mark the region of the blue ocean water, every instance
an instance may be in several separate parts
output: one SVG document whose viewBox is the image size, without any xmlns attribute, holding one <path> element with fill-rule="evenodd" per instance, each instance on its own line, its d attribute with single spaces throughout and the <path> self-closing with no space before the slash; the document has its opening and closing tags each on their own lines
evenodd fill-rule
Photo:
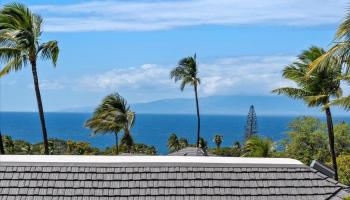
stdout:
<svg viewBox="0 0 350 200">
<path fill-rule="evenodd" d="M 171 133 L 175 133 L 180 137 L 186 137 L 190 143 L 194 143 L 196 135 L 196 115 L 166 115 L 144 114 L 137 114 L 136 123 L 132 131 L 133 136 L 135 141 L 155 146 L 159 154 L 167 154 L 167 139 Z M 88 113 L 45 113 L 49 138 L 58 138 L 85 141 L 96 147 L 103 148 L 113 145 L 115 141 L 114 136 L 111 134 L 92 136 L 89 129 L 84 128 L 83 123 L 92 115 Z M 201 116 L 201 134 L 208 142 L 209 146 L 214 146 L 213 138 L 215 134 L 219 134 L 223 135 L 223 146 L 230 146 L 236 141 L 241 141 L 243 138 L 244 127 L 246 122 L 246 116 L 208 115 Z M 41 128 L 38 113 L 7 112 L 1 112 L 0 117 L 1 133 L 10 135 L 15 139 L 22 139 L 33 143 L 42 141 Z M 286 131 L 288 131 L 288 123 L 296 117 L 294 116 L 258 116 L 258 127 L 259 135 L 269 137 L 276 141 L 286 137 Z M 350 123 L 350 117 L 334 117 L 335 123 L 345 121 Z"/>
</svg>

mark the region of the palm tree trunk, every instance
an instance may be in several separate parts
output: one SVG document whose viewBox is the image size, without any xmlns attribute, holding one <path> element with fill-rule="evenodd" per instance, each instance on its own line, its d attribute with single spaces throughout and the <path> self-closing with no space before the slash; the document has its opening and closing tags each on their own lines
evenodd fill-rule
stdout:
<svg viewBox="0 0 350 200">
<path fill-rule="evenodd" d="M 116 131 L 115 135 L 115 139 L 116 139 L 115 143 L 116 147 L 116 155 L 120 154 L 119 153 L 118 140 L 118 134 Z"/>
<path fill-rule="evenodd" d="M 197 147 L 199 147 L 200 133 L 200 119 L 199 106 L 198 97 L 197 86 L 195 83 L 194 87 L 195 93 L 196 106 L 197 116 Z"/>
<path fill-rule="evenodd" d="M 330 108 L 326 108 L 325 113 L 326 111 L 327 123 L 328 133 L 329 141 L 329 145 L 332 161 L 333 169 L 335 173 L 334 178 L 336 180 L 338 180 L 338 173 L 336 159 L 334 140 L 334 131 L 333 126 L 332 117 L 331 113 Z"/>
<path fill-rule="evenodd" d="M 1 130 L 0 132 L 0 154 L 5 154 L 3 142 L 2 137 Z"/>
<path fill-rule="evenodd" d="M 45 120 L 44 115 L 43 108 L 40 91 L 39 87 L 39 83 L 38 78 L 36 66 L 36 61 L 31 61 L 32 70 L 34 85 L 37 100 L 39 115 L 42 129 L 44 148 L 44 152 L 47 156 L 49 153 L 48 143 L 47 134 Z"/>
</svg>

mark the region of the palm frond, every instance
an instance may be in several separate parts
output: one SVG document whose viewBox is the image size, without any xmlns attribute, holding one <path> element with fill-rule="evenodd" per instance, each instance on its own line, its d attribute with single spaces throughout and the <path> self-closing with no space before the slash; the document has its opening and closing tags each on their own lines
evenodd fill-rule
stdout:
<svg viewBox="0 0 350 200">
<path fill-rule="evenodd" d="M 17 71 L 21 69 L 22 69 L 22 68 L 25 64 L 26 63 L 26 59 L 23 59 L 23 57 L 15 57 L 13 58 L 1 69 L 0 73 L 0 77 L 7 75 L 9 72 L 13 71 Z"/>
<path fill-rule="evenodd" d="M 338 50 L 340 46 L 338 45 L 336 45 L 334 46 L 326 52 L 320 56 L 316 59 L 312 61 L 309 65 L 309 70 L 307 74 L 305 75 L 310 76 L 315 70 L 320 69 L 322 69 L 321 70 L 327 67 L 326 63 L 327 64 L 329 64 L 330 60 L 335 58 L 333 56 L 336 51 L 338 51 Z M 328 66 L 330 67 L 332 67 L 333 66 Z"/>
<path fill-rule="evenodd" d="M 273 93 L 277 93 L 279 95 L 285 95 L 295 99 L 304 99 L 305 96 L 309 96 L 311 94 L 306 91 L 302 89 L 289 87 L 284 87 L 282 88 L 275 89 L 271 92 Z"/>
<path fill-rule="evenodd" d="M 308 106 L 313 107 L 315 106 L 326 105 L 329 103 L 329 95 L 317 95 L 313 96 L 305 96 L 304 100 L 307 102 Z"/>
<path fill-rule="evenodd" d="M 9 61 L 13 59 L 11 58 L 17 58 L 21 56 L 21 50 L 20 50 L 16 48 L 4 47 L 0 47 L 0 61 L 4 62 L 8 62 Z"/>
<path fill-rule="evenodd" d="M 101 104 L 96 108 L 91 118 L 85 122 L 85 127 L 92 129 L 93 133 L 96 134 L 117 133 L 124 130 L 124 133 L 130 134 L 130 130 L 133 126 L 135 122 L 135 113 L 131 111 L 129 106 L 126 101 L 122 96 L 117 93 L 114 93 L 107 96 L 103 99 Z M 129 139 L 131 138 L 126 138 Z"/>
<path fill-rule="evenodd" d="M 39 47 L 38 52 L 41 52 L 41 55 L 44 60 L 52 60 L 53 65 L 56 66 L 57 61 L 59 53 L 58 42 L 56 41 L 51 41 L 44 43 Z"/>
<path fill-rule="evenodd" d="M 350 96 L 345 96 L 347 97 L 342 97 L 335 100 L 331 102 L 331 105 L 337 105 L 342 107 L 346 110 L 349 111 L 350 109 Z"/>
</svg>

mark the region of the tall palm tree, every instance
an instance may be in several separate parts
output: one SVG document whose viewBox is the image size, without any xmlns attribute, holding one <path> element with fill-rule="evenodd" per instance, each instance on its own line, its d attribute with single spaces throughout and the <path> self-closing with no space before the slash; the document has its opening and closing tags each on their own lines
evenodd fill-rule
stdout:
<svg viewBox="0 0 350 200">
<path fill-rule="evenodd" d="M 118 147 L 118 133 L 123 130 L 124 131 L 124 135 L 121 141 L 123 145 L 127 146 L 130 153 L 133 142 L 130 129 L 133 127 L 135 120 L 135 113 L 131 111 L 130 107 L 127 103 L 125 99 L 117 93 L 115 93 L 105 97 L 100 105 L 96 109 L 93 114 L 93 115 L 90 119 L 86 121 L 85 126 L 92 129 L 95 134 L 102 133 L 102 134 L 109 133 L 114 133 L 115 135 L 116 154 L 120 153 L 119 152 Z"/>
<path fill-rule="evenodd" d="M 47 134 L 44 114 L 38 79 L 37 68 L 37 59 L 40 58 L 44 60 L 51 60 L 55 67 L 59 54 L 59 50 L 57 41 L 49 41 L 45 43 L 40 43 L 42 32 L 43 19 L 38 15 L 31 12 L 24 4 L 13 3 L 3 6 L 0 10 L 0 61 L 5 62 L 5 66 L 0 70 L 0 77 L 4 76 L 12 71 L 19 71 L 29 63 L 31 65 L 35 91 L 36 95 L 39 114 L 42 130 L 44 146 L 45 150 L 44 153 L 49 154 Z"/>
<path fill-rule="evenodd" d="M 339 77 L 341 76 L 341 63 L 336 59 L 331 59 L 324 63 L 322 63 L 331 66 L 326 68 L 320 68 L 314 71 L 307 77 L 309 70 L 309 65 L 325 53 L 323 49 L 314 46 L 303 52 L 298 56 L 298 60 L 284 69 L 283 73 L 283 77 L 296 83 L 298 87 L 295 88 L 289 87 L 280 88 L 273 90 L 274 93 L 286 95 L 292 98 L 302 100 L 310 107 L 321 107 L 326 113 L 329 142 L 330 153 L 332 158 L 333 169 L 335 170 L 335 179 L 338 180 L 336 157 L 334 146 L 334 134 L 332 116 L 330 107 L 330 103 L 336 98 L 339 98 L 342 94 Z"/>
<path fill-rule="evenodd" d="M 200 114 L 199 110 L 198 93 L 198 87 L 200 83 L 200 79 L 198 76 L 198 69 L 196 59 L 196 54 L 192 57 L 188 57 L 181 59 L 178 63 L 177 67 L 174 68 L 170 73 L 170 78 L 175 80 L 173 81 L 176 81 L 174 82 L 181 81 L 180 88 L 182 92 L 187 84 L 193 86 L 195 95 L 196 106 L 197 116 L 197 147 L 199 147 L 200 133 Z"/>
</svg>

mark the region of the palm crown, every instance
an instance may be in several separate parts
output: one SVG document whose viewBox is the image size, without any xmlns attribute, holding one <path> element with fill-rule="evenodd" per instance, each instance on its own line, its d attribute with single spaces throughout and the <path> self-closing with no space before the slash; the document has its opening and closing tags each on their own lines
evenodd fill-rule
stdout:
<svg viewBox="0 0 350 200">
<path fill-rule="evenodd" d="M 41 44 L 39 43 L 42 32 L 41 27 L 42 29 L 43 20 L 40 16 L 32 13 L 28 8 L 21 4 L 13 3 L 15 4 L 6 5 L 1 9 L 0 20 L 0 59 L 7 63 L 0 72 L 0 77 L 12 71 L 17 71 L 21 69 L 29 62 L 31 63 L 36 62 L 36 60 L 39 56 L 45 60 L 51 60 L 55 66 L 58 58 L 59 49 L 56 41 L 51 41 Z"/>
<path fill-rule="evenodd" d="M 187 57 L 180 60 L 177 67 L 173 70 L 171 71 L 170 75 L 171 79 L 172 79 L 176 80 L 174 82 L 181 81 L 180 88 L 182 90 L 184 90 L 185 86 L 188 85 L 196 86 L 200 84 L 200 80 L 197 76 L 198 72 L 196 60 L 196 55 L 192 56 L 194 57 Z"/>
<path fill-rule="evenodd" d="M 87 120 L 85 126 L 92 129 L 95 134 L 102 133 L 102 134 L 109 133 L 113 133 L 117 134 L 119 132 L 123 130 L 124 131 L 124 135 L 122 139 L 123 144 L 124 144 L 130 149 L 133 144 L 133 141 L 131 135 L 130 130 L 133 126 L 135 121 L 135 113 L 131 111 L 130 107 L 127 103 L 125 99 L 117 93 L 109 95 L 103 99 L 102 103 L 96 108 L 91 119 Z"/>
<path fill-rule="evenodd" d="M 326 52 L 322 49 L 317 47 L 312 47 L 307 50 L 302 52 L 298 57 L 298 61 L 286 67 L 283 71 L 283 77 L 290 80 L 294 81 L 298 87 L 286 87 L 280 88 L 273 90 L 273 92 L 286 95 L 296 99 L 301 99 L 305 101 L 308 105 L 312 107 L 317 106 L 329 106 L 332 97 L 340 97 L 342 94 L 342 90 L 340 86 L 340 82 L 339 78 L 341 75 L 341 65 L 336 59 L 328 60 L 327 64 L 333 66 L 329 68 L 320 68 L 312 73 L 307 77 L 309 70 L 309 64 L 324 54 Z"/>
</svg>

